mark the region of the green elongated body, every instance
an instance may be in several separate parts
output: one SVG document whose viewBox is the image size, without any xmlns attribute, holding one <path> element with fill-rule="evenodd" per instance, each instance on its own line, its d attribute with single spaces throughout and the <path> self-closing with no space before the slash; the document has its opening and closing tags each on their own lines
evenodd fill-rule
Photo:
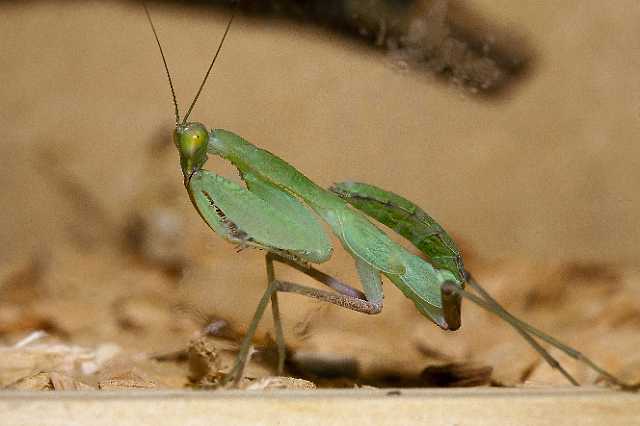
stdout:
<svg viewBox="0 0 640 426">
<path fill-rule="evenodd" d="M 443 315 L 440 288 L 443 282 L 450 281 L 462 286 L 464 281 L 447 269 L 438 269 L 393 241 L 363 215 L 335 194 L 317 185 L 292 166 L 277 156 L 250 143 L 234 133 L 217 128 L 208 134 L 207 152 L 224 158 L 232 163 L 240 172 L 247 185 L 246 189 L 201 168 L 204 162 L 200 160 L 181 160 L 181 164 L 196 164 L 185 172 L 185 184 L 195 207 L 212 229 L 234 243 L 244 244 L 277 252 L 289 252 L 302 261 L 320 263 L 328 259 L 332 253 L 327 237 L 316 225 L 315 219 L 301 202 L 308 206 L 329 225 L 344 247 L 354 258 L 371 268 L 375 272 L 384 274 L 412 301 L 421 312 L 442 328 L 450 328 Z M 183 131 L 175 133 L 178 147 L 193 139 L 192 131 L 202 134 L 204 126 L 190 122 Z M 365 294 L 381 298 L 382 290 L 375 285 L 369 276 L 363 280 Z M 184 149 L 179 151 L 188 155 L 201 151 Z M 359 266 L 360 277 L 366 277 L 367 272 Z"/>
<path fill-rule="evenodd" d="M 454 289 L 463 289 L 463 283 L 450 270 L 438 269 L 394 242 L 362 214 L 339 197 L 315 184 L 292 166 L 270 152 L 258 148 L 234 133 L 219 129 L 209 132 L 202 123 L 187 121 L 208 78 L 230 28 L 235 13 L 230 18 L 217 50 L 194 98 L 181 121 L 172 79 L 160 41 L 147 6 L 142 2 L 160 52 L 173 99 L 176 124 L 173 137 L 179 156 L 185 187 L 192 203 L 201 217 L 211 229 L 232 243 L 267 250 L 266 267 L 268 286 L 257 307 L 231 373 L 235 385 L 239 384 L 250 352 L 251 341 L 270 299 L 272 309 L 278 355 L 278 373 L 283 373 L 286 351 L 279 311 L 278 292 L 296 293 L 367 314 L 378 314 L 383 306 L 382 273 L 398 286 L 423 314 L 443 329 L 457 329 L 460 325 L 460 299 Z M 364 293 L 312 267 L 309 263 L 322 263 L 330 258 L 333 248 L 316 215 L 327 223 L 349 253 L 353 256 Z M 329 292 L 275 279 L 274 261 L 288 264 L 334 290 Z M 203 168 L 209 153 L 227 159 L 238 169 L 246 188 Z"/>
<path fill-rule="evenodd" d="M 189 183 L 189 189 L 197 210 L 212 229 L 233 243 L 261 248 L 290 251 L 296 256 L 309 262 L 318 263 L 326 261 L 331 255 L 331 246 L 321 226 L 315 218 L 309 214 L 287 215 L 280 214 L 280 208 L 231 181 L 202 169 L 192 176 Z M 292 203 L 286 208 L 293 210 L 296 205 Z"/>
<path fill-rule="evenodd" d="M 375 314 L 382 305 L 382 286 L 379 275 L 383 273 L 413 302 L 420 312 L 442 328 L 456 330 L 460 325 L 460 301 L 462 296 L 499 316 L 514 328 L 553 368 L 558 369 L 574 386 L 579 383 L 533 337 L 541 339 L 587 365 L 623 389 L 637 391 L 640 384 L 626 384 L 594 363 L 579 352 L 510 314 L 483 289 L 464 269 L 460 252 L 451 238 L 437 222 L 415 204 L 398 195 L 367 184 L 348 182 L 336 184 L 329 193 L 280 158 L 251 144 L 237 135 L 220 129 L 207 133 L 203 125 L 195 122 L 176 127 L 175 138 L 180 154 L 186 188 L 195 207 L 211 228 L 232 242 L 250 245 L 295 257 L 299 260 L 318 263 L 330 258 L 332 248 L 319 223 L 305 205 L 311 208 L 329 225 L 344 247 L 354 257 L 367 300 L 374 303 L 362 311 Z M 193 139 L 206 145 L 207 152 L 223 157 L 236 166 L 247 185 L 246 189 L 201 168 L 207 162 L 203 147 L 191 147 Z M 404 250 L 351 205 L 395 230 L 429 257 L 429 262 Z M 242 365 L 249 349 L 250 338 L 266 305 L 266 298 L 278 281 L 270 280 L 270 286 L 260 304 L 236 365 Z M 471 294 L 464 290 L 465 281 L 481 295 Z M 196 157 L 192 153 L 203 153 L 204 159 Z M 306 291 L 312 298 L 322 295 Z M 236 381 L 240 379 L 242 370 L 240 366 Z"/>
<path fill-rule="evenodd" d="M 229 19 L 222 39 L 188 111 L 181 121 L 172 81 L 163 50 L 147 6 L 142 2 L 161 55 L 174 103 L 176 126 L 173 136 L 179 153 L 185 188 L 193 205 L 210 228 L 232 243 L 266 250 L 267 288 L 260 301 L 241 345 L 234 367 L 223 382 L 231 378 L 238 386 L 250 354 L 251 342 L 267 306 L 271 301 L 278 354 L 278 373 L 283 374 L 286 351 L 279 311 L 278 292 L 295 293 L 367 314 L 379 314 L 383 305 L 383 292 L 380 274 L 384 274 L 415 304 L 419 311 L 442 328 L 454 330 L 460 327 L 460 303 L 462 297 L 497 315 L 515 329 L 553 368 L 558 369 L 574 386 L 579 383 L 535 339 L 546 342 L 586 365 L 623 389 L 637 391 L 640 384 L 626 384 L 577 351 L 509 313 L 465 271 L 459 249 L 440 225 L 415 204 L 398 195 L 367 184 L 348 182 L 337 184 L 328 191 L 320 187 L 282 159 L 253 145 L 234 133 L 219 129 L 209 132 L 203 124 L 188 120 L 215 62 L 234 17 Z M 314 268 L 309 264 L 326 262 L 331 256 L 333 248 L 318 216 L 329 225 L 344 247 L 354 258 L 364 293 Z M 276 279 L 273 262 L 286 263 L 331 288 L 330 292 Z M 204 169 L 209 153 L 227 159 L 238 169 L 246 187 Z M 427 262 L 404 249 L 368 220 L 365 214 L 396 231 L 429 257 Z M 477 294 L 464 290 L 466 282 Z"/>
</svg>

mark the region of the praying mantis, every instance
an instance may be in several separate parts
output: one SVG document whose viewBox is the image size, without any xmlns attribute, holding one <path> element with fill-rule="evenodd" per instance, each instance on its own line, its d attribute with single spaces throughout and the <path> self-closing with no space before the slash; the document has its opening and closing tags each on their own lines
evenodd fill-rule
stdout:
<svg viewBox="0 0 640 426">
<path fill-rule="evenodd" d="M 181 120 L 171 75 L 160 40 L 147 6 L 143 3 L 146 15 L 159 49 L 172 97 L 175 115 L 174 142 L 178 151 L 184 186 L 191 202 L 203 221 L 217 234 L 237 246 L 265 250 L 267 285 L 242 342 L 234 365 L 224 380 L 237 386 L 241 381 L 257 327 L 270 301 L 273 318 L 278 355 L 277 374 L 283 374 L 285 358 L 285 342 L 280 318 L 278 294 L 282 292 L 298 294 L 367 314 L 378 314 L 383 308 L 382 274 L 398 287 L 414 304 L 420 313 L 444 330 L 457 330 L 461 324 L 461 299 L 466 299 L 497 315 L 510 325 L 555 369 L 575 385 L 579 384 L 535 338 L 546 342 L 587 365 L 611 383 L 625 390 L 637 390 L 639 385 L 628 385 L 598 366 L 584 355 L 510 314 L 483 289 L 465 269 L 460 251 L 453 240 L 439 224 L 418 206 L 397 194 L 364 183 L 344 182 L 327 189 L 320 187 L 291 165 L 275 155 L 250 143 L 237 134 L 221 129 L 208 130 L 201 122 L 188 121 L 229 32 L 235 13 L 231 15 L 215 54 L 185 115 Z M 317 269 L 313 265 L 329 261 L 333 248 L 322 222 L 327 225 L 353 259 L 363 290 L 359 290 Z M 287 264 L 333 290 L 328 291 L 276 279 L 274 262 Z M 230 162 L 240 173 L 244 186 L 203 168 L 210 154 Z M 429 259 L 415 255 L 393 240 L 370 220 L 384 224 L 405 238 Z M 466 289 L 467 284 L 475 293 Z"/>
</svg>

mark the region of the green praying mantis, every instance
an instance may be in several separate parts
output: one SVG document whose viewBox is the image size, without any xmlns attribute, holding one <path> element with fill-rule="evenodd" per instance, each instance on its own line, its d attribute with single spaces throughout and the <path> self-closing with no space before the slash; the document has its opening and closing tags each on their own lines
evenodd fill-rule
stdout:
<svg viewBox="0 0 640 426">
<path fill-rule="evenodd" d="M 221 40 L 187 113 L 181 119 L 169 68 L 155 27 L 145 3 L 146 14 L 160 52 L 172 95 L 176 122 L 173 139 L 178 151 L 186 191 L 196 211 L 212 230 L 233 244 L 266 251 L 267 286 L 241 344 L 235 363 L 224 379 L 238 386 L 243 376 L 253 337 L 267 307 L 271 303 L 278 357 L 277 373 L 282 375 L 285 359 L 285 344 L 279 309 L 278 292 L 295 293 L 367 314 L 378 314 L 383 308 L 382 274 L 396 285 L 415 305 L 418 311 L 444 330 L 457 330 L 461 324 L 461 300 L 465 298 L 500 317 L 510 325 L 555 369 L 575 385 L 579 384 L 536 339 L 540 339 L 589 366 L 609 382 L 623 389 L 636 390 L 639 386 L 626 384 L 577 351 L 510 314 L 485 291 L 465 269 L 460 251 L 453 240 L 439 224 L 418 206 L 398 195 L 364 183 L 344 182 L 327 189 L 320 187 L 291 165 L 275 155 L 250 143 L 238 135 L 223 129 L 209 130 L 201 123 L 188 120 L 205 85 L 231 26 L 235 12 L 231 15 Z M 353 257 L 363 292 L 313 267 L 330 259 L 334 249 L 320 219 L 329 226 L 344 248 Z M 333 290 L 328 291 L 276 279 L 273 262 L 285 263 Z M 209 155 L 218 156 L 230 162 L 240 173 L 244 186 L 203 168 Z M 405 238 L 426 256 L 427 260 L 408 251 L 372 223 L 371 219 L 384 224 Z M 467 284 L 475 293 L 466 289 Z"/>
</svg>

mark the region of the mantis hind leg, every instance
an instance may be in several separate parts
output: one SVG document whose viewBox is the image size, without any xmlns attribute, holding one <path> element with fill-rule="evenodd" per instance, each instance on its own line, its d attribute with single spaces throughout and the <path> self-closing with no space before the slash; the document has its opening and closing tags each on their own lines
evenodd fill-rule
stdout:
<svg viewBox="0 0 640 426">
<path fill-rule="evenodd" d="M 619 379 L 596 364 L 582 353 L 514 316 L 498 303 L 469 273 L 465 271 L 468 285 L 474 289 L 479 295 L 474 294 L 447 283 L 443 284 L 442 292 L 454 292 L 470 300 L 484 309 L 495 314 L 506 322 L 518 332 L 543 358 L 553 368 L 559 371 L 574 385 L 579 385 L 577 381 L 572 377 L 550 353 L 535 340 L 533 336 L 555 347 L 576 360 L 582 362 L 603 377 L 609 382 L 627 391 L 639 391 L 640 383 L 628 384 Z"/>
<path fill-rule="evenodd" d="M 233 368 L 227 377 L 233 380 L 233 384 L 237 386 L 242 378 L 249 355 L 252 340 L 269 301 L 271 301 L 278 355 L 278 374 L 283 374 L 286 350 L 277 293 L 282 292 L 294 293 L 326 302 L 362 313 L 375 314 L 381 312 L 383 305 L 381 287 L 377 288 L 376 281 L 363 281 L 365 289 L 374 289 L 374 292 L 367 290 L 368 295 L 314 268 L 301 265 L 291 260 L 270 252 L 266 257 L 266 262 L 268 285 L 259 303 L 242 343 Z M 275 279 L 274 260 L 289 265 L 336 291 L 331 292 Z M 360 271 L 363 267 L 359 265 L 359 271 L 362 279 L 364 280 L 366 274 Z M 371 275 L 372 271 L 366 271 Z"/>
</svg>

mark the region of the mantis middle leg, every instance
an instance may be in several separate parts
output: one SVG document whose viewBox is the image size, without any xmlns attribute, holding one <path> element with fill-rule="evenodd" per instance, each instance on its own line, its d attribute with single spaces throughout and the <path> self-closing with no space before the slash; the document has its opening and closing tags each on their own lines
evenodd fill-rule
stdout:
<svg viewBox="0 0 640 426">
<path fill-rule="evenodd" d="M 268 284 L 255 312 L 241 345 L 236 361 L 228 377 L 233 380 L 233 385 L 238 385 L 243 375 L 252 341 L 260 321 L 269 302 L 272 301 L 272 307 L 278 356 L 278 374 L 282 374 L 286 354 L 285 350 L 284 337 L 278 302 L 278 292 L 294 293 L 330 303 L 359 312 L 370 314 L 376 314 L 380 312 L 383 306 L 381 285 L 379 281 L 379 277 L 374 270 L 369 270 L 366 265 L 356 264 L 365 289 L 364 293 L 314 268 L 300 265 L 291 260 L 270 252 L 266 257 L 266 264 Z M 275 278 L 274 261 L 284 263 L 293 267 L 336 291 L 330 292 L 286 281 L 280 281 Z"/>
</svg>

